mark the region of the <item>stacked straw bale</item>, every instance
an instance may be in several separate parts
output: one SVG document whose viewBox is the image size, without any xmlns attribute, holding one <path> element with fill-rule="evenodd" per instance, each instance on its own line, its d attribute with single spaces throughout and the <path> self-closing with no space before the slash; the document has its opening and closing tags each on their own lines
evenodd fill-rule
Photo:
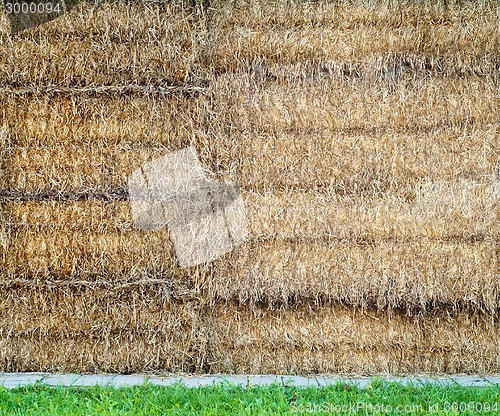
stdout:
<svg viewBox="0 0 500 416">
<path fill-rule="evenodd" d="M 431 1 L 387 5 L 383 2 L 250 2 L 213 2 L 208 10 L 199 5 L 186 9 L 171 3 L 108 3 L 94 10 L 86 4 L 43 26 L 13 35 L 0 21 L 0 367 L 1 371 L 218 372 L 357 373 L 500 372 L 500 220 L 498 67 L 499 9 L 492 3 L 462 2 L 445 9 Z M 237 184 L 245 202 L 250 237 L 243 245 L 209 264 L 184 269 L 179 266 L 168 230 L 144 233 L 133 226 L 127 186 L 128 177 L 146 161 L 194 145 L 202 163 L 216 178 Z"/>
<path fill-rule="evenodd" d="M 316 307 L 309 305 L 297 304 L 288 309 L 279 311 L 257 310 L 226 305 L 217 309 L 214 315 L 214 345 L 209 358 L 212 372 L 246 373 L 250 367 L 265 373 L 279 372 L 290 373 L 322 373 L 331 372 L 369 374 L 381 372 L 401 373 L 438 372 L 495 372 L 500 364 L 498 352 L 500 348 L 498 314 L 488 316 L 463 313 L 450 314 L 445 311 L 433 313 L 424 318 L 406 316 L 398 314 L 388 316 L 385 312 L 367 311 L 346 307 Z"/>
<path fill-rule="evenodd" d="M 193 372 L 201 369 L 206 353 L 206 337 L 202 319 L 203 315 L 197 293 L 191 287 L 176 287 L 164 282 L 146 283 L 138 281 L 111 284 L 107 282 L 54 282 L 43 285 L 26 279 L 22 281 L 13 281 L 2 285 L 1 305 L 2 311 L 0 361 L 5 371 L 91 371 L 133 372 L 139 369 L 152 370 L 161 368 L 179 372 Z M 174 301 L 178 297 L 182 298 L 180 302 Z"/>
</svg>

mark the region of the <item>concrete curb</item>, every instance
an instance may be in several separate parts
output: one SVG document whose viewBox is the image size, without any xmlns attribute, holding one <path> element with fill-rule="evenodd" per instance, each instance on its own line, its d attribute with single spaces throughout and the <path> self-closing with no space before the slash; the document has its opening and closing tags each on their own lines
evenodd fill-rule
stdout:
<svg viewBox="0 0 500 416">
<path fill-rule="evenodd" d="M 354 377 L 335 375 L 308 376 L 268 375 L 219 375 L 179 376 L 173 375 L 164 377 L 151 375 L 134 375 L 100 374 L 96 375 L 86 374 L 21 373 L 0 373 L 0 386 L 7 388 L 14 388 L 39 383 L 50 386 L 86 387 L 95 385 L 113 387 L 137 386 L 146 383 L 162 386 L 168 386 L 178 383 L 188 387 L 198 387 L 224 383 L 229 383 L 235 385 L 251 386 L 277 384 L 289 385 L 299 387 L 321 387 L 334 385 L 338 382 L 349 383 L 365 389 L 374 378 L 370 377 Z M 482 387 L 487 386 L 500 386 L 500 375 L 488 376 L 451 375 L 447 376 L 425 376 L 403 377 L 379 376 L 377 378 L 389 381 L 399 382 L 405 384 L 424 384 L 431 383 L 444 385 L 453 384 L 464 386 Z"/>
</svg>

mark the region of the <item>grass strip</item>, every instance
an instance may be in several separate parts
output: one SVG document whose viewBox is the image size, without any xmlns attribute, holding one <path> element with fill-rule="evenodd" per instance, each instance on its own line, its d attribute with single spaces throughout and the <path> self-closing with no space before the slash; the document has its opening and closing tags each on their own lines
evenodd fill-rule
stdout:
<svg viewBox="0 0 500 416">
<path fill-rule="evenodd" d="M 0 388 L 0 414 L 45 415 L 109 415 L 113 414 L 184 415 L 236 415 L 257 414 L 261 415 L 320 414 L 351 414 L 355 415 L 408 414 L 414 415 L 427 414 L 443 415 L 466 414 L 497 414 L 500 407 L 500 391 L 498 386 L 484 387 L 465 387 L 454 384 L 405 384 L 374 379 L 365 390 L 343 381 L 332 386 L 319 388 L 304 388 L 278 384 L 267 386 L 237 386 L 226 383 L 205 387 L 191 388 L 181 385 L 163 387 L 146 384 L 141 386 L 118 388 L 96 386 L 83 388 L 51 387 L 41 384 L 13 389 Z"/>
</svg>

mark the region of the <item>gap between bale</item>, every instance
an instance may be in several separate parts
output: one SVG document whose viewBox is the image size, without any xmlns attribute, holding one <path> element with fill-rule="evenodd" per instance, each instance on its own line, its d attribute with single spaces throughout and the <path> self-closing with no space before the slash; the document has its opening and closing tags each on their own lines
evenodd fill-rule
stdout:
<svg viewBox="0 0 500 416">
<path fill-rule="evenodd" d="M 0 345 L 0 363 L 3 371 L 27 371 L 132 372 L 279 373 L 312 373 L 323 372 L 370 374 L 385 373 L 400 374 L 428 372 L 491 373 L 500 369 L 497 353 L 499 336 L 498 314 L 464 313 L 442 309 L 425 316 L 407 316 L 399 312 L 368 311 L 353 307 L 320 307 L 305 303 L 298 303 L 285 309 L 273 311 L 260 307 L 252 308 L 225 303 L 209 306 L 203 300 L 179 303 L 159 300 L 156 293 L 149 291 L 136 292 L 126 291 L 110 293 L 83 287 L 78 293 L 56 288 L 21 288 L 24 297 L 2 294 L 6 307 L 1 310 L 0 331 L 3 335 Z M 17 314 L 19 321 L 9 319 L 11 307 Z"/>
</svg>

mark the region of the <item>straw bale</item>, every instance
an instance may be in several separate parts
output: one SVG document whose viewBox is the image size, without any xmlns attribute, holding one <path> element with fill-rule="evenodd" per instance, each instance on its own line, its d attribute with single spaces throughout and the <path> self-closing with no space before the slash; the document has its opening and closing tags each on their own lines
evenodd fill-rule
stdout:
<svg viewBox="0 0 500 416">
<path fill-rule="evenodd" d="M 376 59 L 378 55 L 402 56 L 405 66 L 423 66 L 426 72 L 435 72 L 448 76 L 468 74 L 488 74 L 495 70 L 498 40 L 497 22 L 498 12 L 491 3 L 469 4 L 465 7 L 451 7 L 446 14 L 438 6 L 411 4 L 388 6 L 381 3 L 312 4 L 308 1 L 294 4 L 284 1 L 268 3 L 259 1 L 252 4 L 225 2 L 211 8 L 208 14 L 196 8 L 187 10 L 174 4 L 149 3 L 147 7 L 142 2 L 125 4 L 121 2 L 106 3 L 88 18 L 91 11 L 87 4 L 79 6 L 80 13 L 69 13 L 55 21 L 36 28 L 37 42 L 32 42 L 30 34 L 14 37 L 15 48 L 9 48 L 5 34 L 0 45 L 0 55 L 5 57 L 6 69 L 0 83 L 12 82 L 17 85 L 50 84 L 109 84 L 118 80 L 140 84 L 169 82 L 178 83 L 188 78 L 201 78 L 208 73 L 232 72 L 250 66 L 257 56 L 279 74 L 285 74 L 281 67 L 301 61 L 320 71 L 339 61 L 349 69 L 366 61 L 378 71 L 383 65 Z M 25 71 L 15 71 L 24 65 Z M 351 76 L 359 76 L 355 69 Z M 98 65 L 104 61 L 106 66 Z"/>
<path fill-rule="evenodd" d="M 0 183 L 4 189 L 31 194 L 57 193 L 72 194 L 105 194 L 112 189 L 125 191 L 130 175 L 145 163 L 170 153 L 171 149 L 164 147 L 154 147 L 142 146 L 138 148 L 132 148 L 125 146 L 108 146 L 103 142 L 102 147 L 94 146 L 87 147 L 63 145 L 52 148 L 20 148 L 14 147 L 6 151 L 4 168 Z M 217 162 L 217 154 L 211 154 L 213 149 L 205 147 L 200 147 L 199 155 L 203 165 L 208 166 L 205 162 L 209 162 L 208 169 L 214 167 Z"/>
<path fill-rule="evenodd" d="M 317 188 L 325 188 L 340 194 L 361 194 L 366 196 L 387 191 L 398 193 L 404 198 L 414 198 L 418 188 L 422 182 L 463 180 L 490 181 L 495 178 L 496 163 L 495 159 L 497 127 L 491 126 L 483 129 L 470 129 L 468 133 L 454 129 L 436 129 L 429 132 L 415 133 L 364 133 L 334 132 L 329 130 L 311 131 L 280 131 L 273 133 L 259 133 L 248 130 L 234 135 L 242 145 L 232 148 L 231 164 L 234 176 L 243 188 L 264 191 L 290 189 L 310 190 Z"/>
<path fill-rule="evenodd" d="M 369 239 L 376 241 L 391 239 L 396 240 L 415 240 L 422 238 L 447 240 L 452 239 L 456 241 L 499 237 L 500 229 L 497 220 L 496 206 L 500 193 L 500 181 L 485 183 L 462 179 L 453 182 L 441 181 L 424 181 L 415 187 L 414 198 L 409 200 L 397 191 L 388 191 L 379 194 L 363 193 L 359 195 L 340 195 L 334 192 L 323 192 L 311 190 L 304 192 L 243 192 L 251 235 L 257 239 L 267 240 L 275 238 L 302 240 L 320 239 L 330 237 L 338 239 Z"/>
<path fill-rule="evenodd" d="M 203 368 L 205 352 L 205 340 L 198 338 L 198 328 L 193 327 L 190 319 L 179 319 L 178 312 L 170 314 L 171 325 L 166 333 L 153 330 L 140 332 L 128 329 L 95 333 L 91 331 L 45 335 L 36 332 L 3 336 L 0 341 L 0 361 L 2 369 L 9 371 L 93 372 L 133 373 L 156 370 L 172 372 L 200 372 Z"/>
<path fill-rule="evenodd" d="M 67 281 L 34 281 L 18 279 L 10 282 L 1 281 L 0 302 L 0 333 L 4 336 L 14 333 L 18 335 L 25 334 L 33 334 L 42 337 L 84 334 L 95 337 L 111 336 L 111 332 L 129 332 L 138 335 L 151 334 L 155 332 L 159 335 L 180 330 L 185 325 L 193 331 L 193 337 L 202 324 L 203 302 L 198 291 L 190 284 L 173 281 L 154 279 L 146 279 L 139 281 Z M 188 335 L 179 333 L 180 338 Z"/>
<path fill-rule="evenodd" d="M 456 183 L 432 182 L 422 184 L 414 201 L 410 203 L 396 195 L 349 198 L 315 193 L 244 193 L 250 236 L 248 242 L 241 248 L 215 262 L 206 272 L 197 269 L 183 270 L 178 267 L 168 231 L 144 233 L 134 229 L 128 200 L 105 203 L 98 201 L 43 201 L 7 202 L 3 203 L 4 233 L 4 256 L 2 260 L 4 279 L 38 276 L 48 280 L 52 274 L 66 280 L 106 276 L 113 279 L 158 275 L 205 284 L 211 299 L 236 299 L 240 302 L 286 303 L 303 298 L 385 308 L 417 308 L 425 310 L 434 305 L 449 304 L 494 310 L 499 307 L 500 291 L 497 279 L 499 230 L 495 205 L 499 190 L 497 181 L 488 185 L 464 180 Z"/>
<path fill-rule="evenodd" d="M 159 372 L 186 373 L 203 372 L 203 352 L 200 352 L 196 345 L 191 345 L 183 339 L 177 336 L 184 331 L 177 329 L 168 335 L 153 333 L 149 335 L 136 335 L 125 331 L 121 334 L 114 334 L 108 338 L 98 338 L 84 335 L 68 337 L 42 337 L 38 338 L 29 336 L 19 337 L 12 336 L 0 339 L 0 366 L 4 372 L 24 372 L 28 371 L 64 373 L 68 372 L 77 373 L 123 373 L 128 374 L 155 371 Z"/>
<path fill-rule="evenodd" d="M 91 231 L 61 231 L 55 232 L 46 229 L 38 230 L 11 230 L 8 252 L 3 261 L 3 273 L 10 276 L 28 277 L 37 276 L 44 277 L 57 276 L 64 277 L 77 276 L 134 277 L 141 277 L 153 274 L 173 276 L 178 275 L 185 275 L 178 267 L 173 248 L 167 231 L 148 233 L 137 231 L 102 234 Z"/>
<path fill-rule="evenodd" d="M 341 195 L 336 193 L 311 190 L 304 192 L 264 192 L 242 191 L 251 237 L 258 240 L 287 239 L 301 240 L 323 239 L 329 236 L 338 239 L 366 238 L 375 241 L 391 239 L 414 240 L 421 238 L 462 241 L 481 240 L 489 238 L 497 239 L 500 233 L 497 217 L 496 205 L 499 198 L 500 186 L 499 181 L 483 182 L 462 179 L 455 181 L 425 181 L 418 183 L 413 200 L 408 200 L 397 192 L 387 191 L 381 194 Z M 78 230 L 107 234 L 119 231 L 128 232 L 135 230 L 129 202 L 123 194 L 123 200 L 101 201 L 97 198 L 65 201 L 45 200 L 8 200 L 2 204 L 4 225 L 18 229 L 65 231 Z"/>
<path fill-rule="evenodd" d="M 437 305 L 449 305 L 495 311 L 500 306 L 500 287 L 496 275 L 498 268 L 498 242 L 442 242 L 424 239 L 413 241 L 385 241 L 377 242 L 355 237 L 348 240 L 329 240 L 249 242 L 205 268 L 181 269 L 178 264 L 167 232 L 146 234 L 138 232 L 99 234 L 92 232 L 58 232 L 42 229 L 37 231 L 11 231 L 7 248 L 2 259 L 2 278 L 5 282 L 16 278 L 52 280 L 111 280 L 153 278 L 190 281 L 205 288 L 209 299 L 234 299 L 241 303 L 287 304 L 297 299 L 360 305 L 365 307 L 418 309 L 424 311 Z"/>
<path fill-rule="evenodd" d="M 355 79 L 347 83 L 327 78 L 303 85 L 269 83 L 263 86 L 256 85 L 248 74 L 232 73 L 218 77 L 212 86 L 212 91 L 224 91 L 224 96 L 217 101 L 218 124 L 229 126 L 233 132 L 251 131 L 272 133 L 286 131 L 325 129 L 351 131 L 393 130 L 398 131 L 427 131 L 452 127 L 484 126 L 496 123 L 500 116 L 500 109 L 490 104 L 495 101 L 498 87 L 493 80 L 483 77 L 469 77 L 465 79 L 450 79 L 435 77 L 401 80 L 399 87 L 391 92 L 377 84 L 368 84 L 361 79 Z"/>
<path fill-rule="evenodd" d="M 102 282 L 98 285 L 91 282 L 75 282 L 69 286 L 62 283 L 19 282 L 3 286 L 0 295 L 0 368 L 5 371 L 135 372 L 156 370 L 182 372 L 202 371 L 206 355 L 207 341 L 204 319 L 204 303 L 192 296 L 181 303 L 174 302 L 175 291 L 169 283 L 150 282 L 117 284 Z"/>
<path fill-rule="evenodd" d="M 101 149 L 93 147 L 89 148 L 62 146 L 57 149 L 19 149 L 13 150 L 4 169 L 3 176 L 5 182 L 5 188 L 11 188 L 28 192 L 41 192 L 51 190 L 66 192 L 74 190 L 79 191 L 90 189 L 101 190 L 111 187 L 112 181 L 112 166 L 106 166 Z M 136 151 L 135 155 L 139 163 L 146 158 Z"/>
<path fill-rule="evenodd" d="M 185 9 L 174 4 L 107 3 L 92 11 L 86 3 L 57 20 L 20 34 L 7 34 L 4 14 L 0 12 L 0 256 L 0 369 L 4 371 L 138 371 L 407 373 L 432 372 L 500 372 L 498 169 L 498 94 L 498 9 L 492 2 L 418 2 L 389 5 L 378 2 L 216 2 L 207 11 L 200 7 Z M 250 238 L 242 247 L 204 267 L 180 269 L 168 231 L 144 233 L 133 228 L 126 185 L 130 174 L 146 161 L 194 145 L 202 163 L 220 179 L 239 184 L 246 203 Z"/>
<path fill-rule="evenodd" d="M 198 37 L 203 37 L 204 29 L 203 21 L 197 18 L 190 12 L 172 4 L 150 4 L 114 2 L 105 5 L 94 12 L 87 3 L 79 6 L 80 13 L 74 11 L 37 28 L 9 38 L 5 37 L 0 38 L 0 55 L 2 59 L 2 70 L 0 74 L 0 84 L 21 86 L 44 85 L 74 86 L 95 85 L 108 85 L 116 83 L 147 84 L 181 84 L 197 64 Z"/>
<path fill-rule="evenodd" d="M 495 66 L 498 35 L 498 12 L 493 3 L 468 2 L 467 6 L 454 4 L 444 11 L 437 2 L 412 2 L 387 4 L 383 2 L 316 2 L 298 2 L 291 4 L 285 1 L 271 2 L 257 1 L 250 6 L 246 3 L 224 2 L 211 19 L 215 37 L 211 50 L 213 63 L 219 71 L 232 71 L 254 64 L 256 57 L 267 64 L 268 73 L 274 77 L 276 70 L 284 74 L 284 70 L 278 68 L 299 61 L 326 65 L 335 61 L 349 64 L 377 54 L 396 54 L 412 57 L 417 61 L 424 61 L 426 71 L 438 72 L 446 76 L 467 73 L 489 73 Z M 352 76 L 360 76 L 355 67 Z"/>
<path fill-rule="evenodd" d="M 399 312 L 368 311 L 351 307 L 319 307 L 300 302 L 285 309 L 250 308 L 221 302 L 208 307 L 201 300 L 179 304 L 163 298 L 164 292 L 148 285 L 139 290 L 129 288 L 100 288 L 87 286 L 53 287 L 39 284 L 11 286 L 0 294 L 2 300 L 0 312 L 0 367 L 5 371 L 106 371 L 129 372 L 154 371 L 160 372 L 179 371 L 219 373 L 300 373 L 323 372 L 357 373 L 462 372 L 496 372 L 500 367 L 498 356 L 500 324 L 498 313 L 488 314 L 454 312 L 446 309 L 436 310 L 424 316 L 408 316 Z"/>
<path fill-rule="evenodd" d="M 99 234 L 111 234 L 121 231 L 126 233 L 134 230 L 129 200 L 106 202 L 95 200 L 58 201 L 51 200 L 9 201 L 3 203 L 4 225 L 18 230 L 22 229 L 36 231 L 43 229 L 55 232 L 66 231 L 92 231 Z"/>
<path fill-rule="evenodd" d="M 387 191 L 400 192 L 403 197 L 414 198 L 420 182 L 433 180 L 448 181 L 458 180 L 491 181 L 496 171 L 495 147 L 498 125 L 483 128 L 438 130 L 425 133 L 389 133 L 351 134 L 327 130 L 272 133 L 261 133 L 246 131 L 229 136 L 216 136 L 201 134 L 191 141 L 165 140 L 165 146 L 134 146 L 135 139 L 125 139 L 119 144 L 97 138 L 93 145 L 63 144 L 63 139 L 53 147 L 9 147 L 5 149 L 2 180 L 4 189 L 12 188 L 25 192 L 39 192 L 49 190 L 69 192 L 125 187 L 131 173 L 144 163 L 190 144 L 196 147 L 203 165 L 244 189 L 263 191 L 290 189 L 308 190 L 321 187 L 340 194 L 378 193 Z"/>
<path fill-rule="evenodd" d="M 257 86 L 248 73 L 223 75 L 212 82 L 209 92 L 198 98 L 176 94 L 165 96 L 115 96 L 89 97 L 77 95 L 53 97 L 49 94 L 41 94 L 34 97 L 8 95 L 5 99 L 5 113 L 0 117 L 14 129 L 13 145 L 22 147 L 43 146 L 58 147 L 62 139 L 69 144 L 89 145 L 103 141 L 109 146 L 120 143 L 141 144 L 145 146 L 177 146 L 190 140 L 207 142 L 201 135 L 212 133 L 211 140 L 231 142 L 239 139 L 237 133 L 251 133 L 259 135 L 278 136 L 295 132 L 305 138 L 321 129 L 327 129 L 327 133 L 338 132 L 362 135 L 397 132 L 425 134 L 432 132 L 443 135 L 445 129 L 452 129 L 451 137 L 470 134 L 490 126 L 497 128 L 498 110 L 490 104 L 495 101 L 497 87 L 492 79 L 473 77 L 457 80 L 428 77 L 423 80 L 404 83 L 390 95 L 379 84 L 367 85 L 361 80 L 344 83 L 329 78 L 303 85 L 291 82 L 284 85 L 274 82 Z"/>
<path fill-rule="evenodd" d="M 225 304 L 213 308 L 211 312 L 213 331 L 208 361 L 210 372 L 235 373 L 355 373 L 359 374 L 444 372 L 451 373 L 484 373 L 497 372 L 500 368 L 500 362 L 497 352 L 500 347 L 500 328 L 498 315 L 467 314 L 463 313 L 451 314 L 441 310 L 425 318 L 360 310 L 356 308 L 326 307 L 319 308 L 299 304 L 285 310 L 271 311 L 259 308 L 252 309 Z"/>
<path fill-rule="evenodd" d="M 57 148 L 63 146 L 78 146 L 84 148 L 98 148 L 115 147 L 127 149 L 135 147 L 163 147 L 173 149 L 187 146 L 193 138 L 194 132 L 199 135 L 203 128 L 201 121 L 203 114 L 207 112 L 201 98 L 182 94 L 157 95 L 139 94 L 103 94 L 95 96 L 91 94 L 67 94 L 54 95 L 47 93 L 33 96 L 5 94 L 4 102 L 5 114 L 0 115 L 13 132 L 12 146 L 22 148 L 26 147 Z"/>
<path fill-rule="evenodd" d="M 228 260 L 220 259 L 214 267 L 218 271 L 209 277 L 207 289 L 211 298 L 233 300 L 242 303 L 264 303 L 272 306 L 288 304 L 298 299 L 307 299 L 318 302 L 343 303 L 378 309 L 404 309 L 425 311 L 439 305 L 448 305 L 483 310 L 498 310 L 500 303 L 500 285 L 498 279 L 498 242 L 441 242 L 430 240 L 375 242 L 354 237 L 347 241 L 331 239 L 322 241 L 314 240 L 310 242 L 280 241 L 247 244 L 233 252 Z"/>
</svg>

